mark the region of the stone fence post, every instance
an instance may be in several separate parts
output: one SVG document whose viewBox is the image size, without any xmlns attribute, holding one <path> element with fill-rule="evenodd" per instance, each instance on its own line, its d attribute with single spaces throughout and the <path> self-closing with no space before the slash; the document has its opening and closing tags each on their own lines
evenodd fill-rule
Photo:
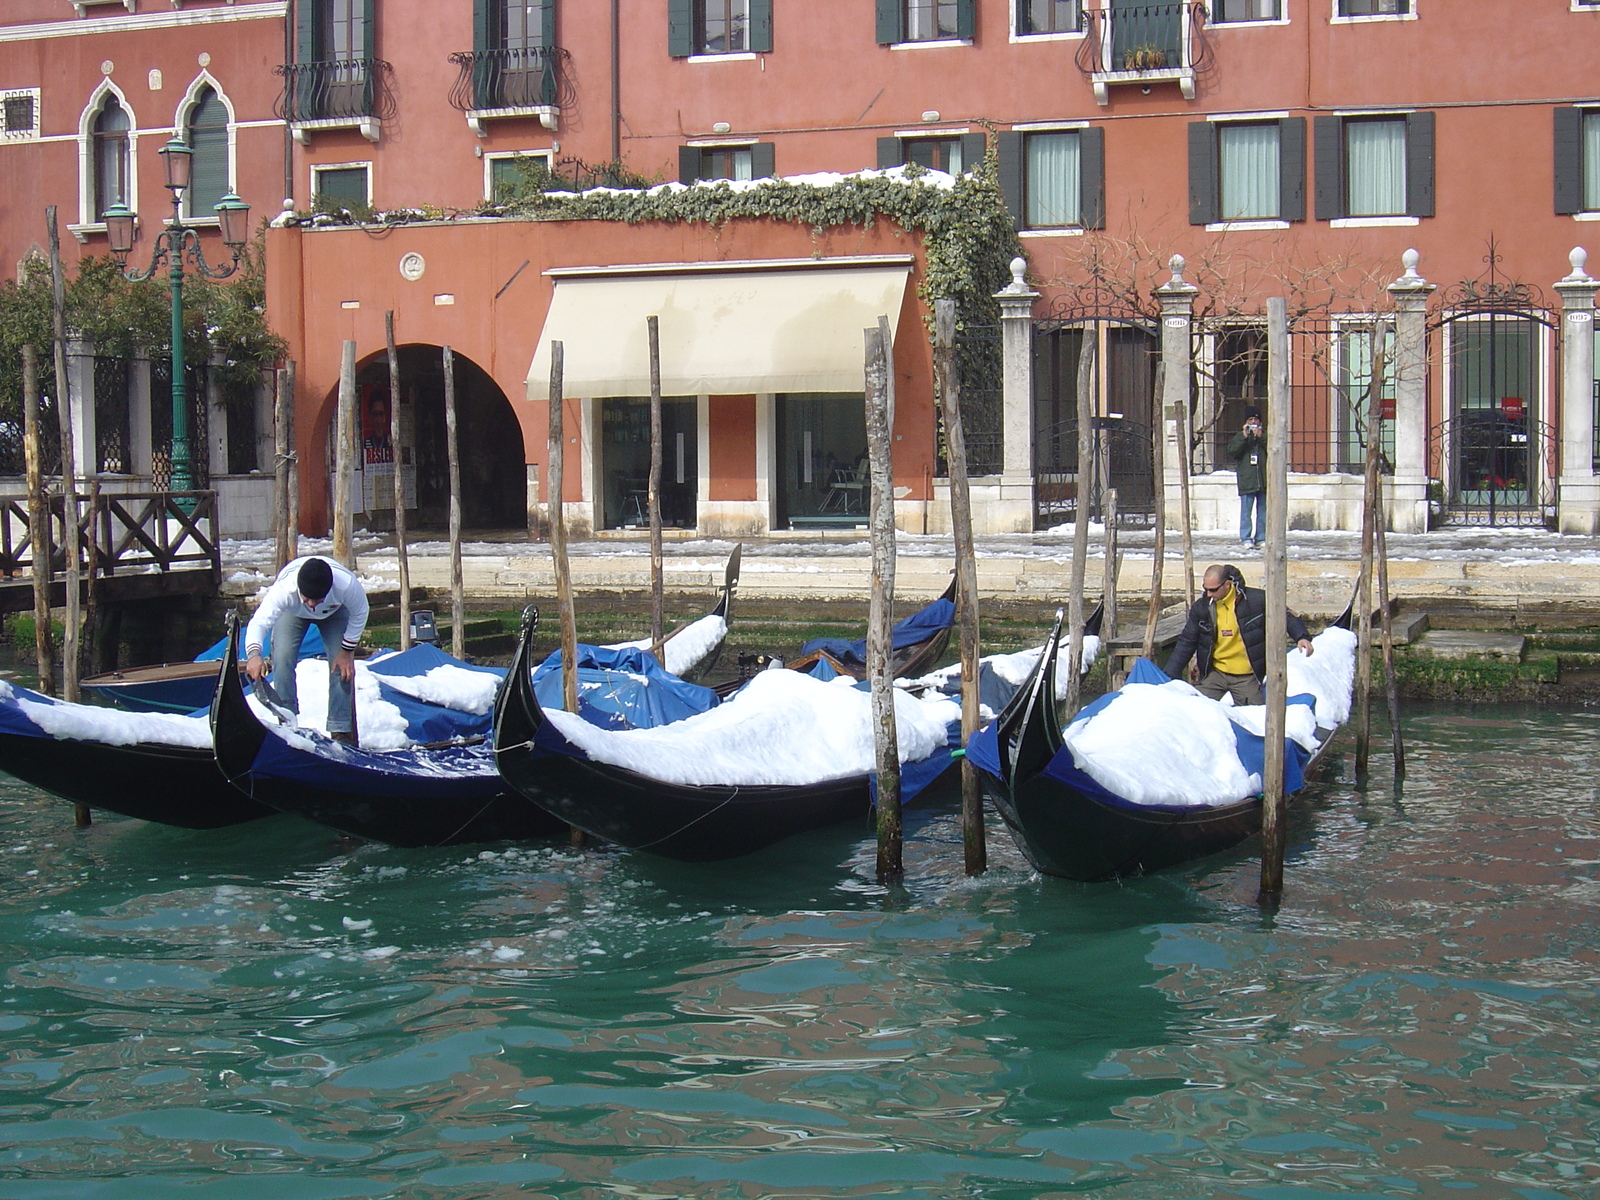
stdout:
<svg viewBox="0 0 1600 1200">
<path fill-rule="evenodd" d="M 1592 535 L 1600 531 L 1600 482 L 1594 473 L 1594 400 L 1595 378 L 1594 323 L 1596 297 L 1600 282 L 1586 273 L 1587 251 L 1579 246 L 1568 255 L 1572 272 L 1553 286 L 1562 297 L 1563 319 L 1559 495 L 1558 500 L 1558 529 L 1563 533 Z"/>
<path fill-rule="evenodd" d="M 1024 280 L 1026 261 L 1019 256 L 1011 261 L 1012 281 L 995 296 L 1001 308 L 1002 354 L 1003 452 L 999 502 L 989 527 L 995 531 L 1031 532 L 1034 520 L 1033 307 L 1039 296 Z"/>
<path fill-rule="evenodd" d="M 1200 289 L 1182 278 L 1186 259 L 1175 253 L 1169 261 L 1170 279 L 1154 291 L 1161 308 L 1160 342 L 1163 382 L 1160 410 L 1151 433 L 1166 439 L 1167 452 L 1163 455 L 1166 513 L 1161 515 L 1169 528 L 1182 526 L 1180 472 L 1185 469 L 1190 448 L 1180 435 L 1177 417 L 1182 412 L 1186 428 L 1192 419 L 1192 328 L 1194 303 Z"/>
<path fill-rule="evenodd" d="M 1436 287 L 1418 274 L 1419 252 L 1409 248 L 1402 256 L 1404 274 L 1387 287 L 1395 305 L 1395 345 L 1393 371 L 1395 397 L 1394 437 L 1395 447 L 1394 472 L 1388 482 L 1389 529 L 1398 533 L 1423 533 L 1429 528 L 1429 499 L 1427 389 L 1427 304 Z"/>
<path fill-rule="evenodd" d="M 66 366 L 71 386 L 60 390 L 70 395 L 73 427 L 73 453 L 76 469 L 80 477 L 85 478 L 98 473 L 99 463 L 96 423 L 95 346 L 91 340 L 69 337 L 65 347 Z"/>
</svg>

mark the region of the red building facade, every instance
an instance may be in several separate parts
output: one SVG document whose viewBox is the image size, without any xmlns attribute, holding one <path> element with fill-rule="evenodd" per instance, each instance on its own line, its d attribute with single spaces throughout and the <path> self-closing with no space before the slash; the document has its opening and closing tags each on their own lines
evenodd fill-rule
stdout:
<svg viewBox="0 0 1600 1200">
<path fill-rule="evenodd" d="M 209 0 L 15 0 L 0 34 L 6 190 L 0 245 L 9 264 L 40 240 L 42 206 L 58 204 L 88 254 L 102 247 L 97 210 L 113 191 L 152 222 L 163 207 L 155 150 L 175 132 L 200 143 L 258 215 L 343 208 L 357 216 L 416 209 L 405 229 L 284 222 L 268 233 L 269 314 L 298 362 L 301 461 L 323 463 L 342 340 L 353 336 L 364 363 L 381 359 L 384 311 L 419 364 L 449 343 L 481 373 L 483 458 L 484 524 L 503 524 L 526 508 L 544 457 L 544 408 L 527 383 L 555 298 L 592 270 L 634 286 L 649 275 L 742 277 L 818 256 L 846 271 L 909 254 L 897 339 L 901 519 L 935 528 L 938 466 L 919 239 L 881 228 L 852 236 L 756 222 L 720 230 L 477 218 L 527 156 L 574 176 L 606 162 L 661 181 L 848 173 L 908 163 L 961 172 L 992 149 L 1034 293 L 1024 399 L 1008 398 L 1004 476 L 1029 476 L 1026 520 L 997 502 L 996 524 L 1044 524 L 1077 490 L 1077 465 L 1062 458 L 1083 345 L 1094 342 L 1096 413 L 1135 446 L 1165 424 L 1152 387 L 1164 320 L 1189 318 L 1184 355 L 1196 470 L 1227 467 L 1221 451 L 1244 406 L 1264 400 L 1264 298 L 1289 296 L 1299 346 L 1291 452 L 1300 523 L 1345 524 L 1374 350 L 1394 373 L 1406 350 L 1396 302 L 1416 307 L 1424 377 L 1379 381 L 1397 425 L 1383 436 L 1394 469 L 1435 516 L 1548 521 L 1573 502 L 1594 508 L 1592 431 L 1593 348 L 1576 353 L 1587 278 L 1567 257 L 1600 214 L 1600 97 L 1586 64 L 1600 41 L 1600 4 L 1580 0 L 1306 0 L 1222 0 L 1144 5 L 1111 0 L 896 0 L 786 4 L 771 0 L 295 0 L 270 4 Z M 682 396 L 672 413 L 685 478 L 674 521 L 710 532 L 745 532 L 852 516 L 853 457 L 823 397 L 774 369 L 771 386 Z M 628 523 L 633 391 L 570 396 L 582 453 L 566 499 L 594 529 Z M 1174 253 L 1187 259 L 1184 314 L 1155 298 Z M 1227 524 L 1228 476 L 1199 491 L 1202 523 Z M 307 522 L 326 520 L 322 472 L 304 472 Z M 1433 285 L 1390 289 L 1410 248 Z M 1138 462 L 1104 470 L 1124 494 L 1137 493 Z M 417 394 L 414 429 L 432 429 L 432 383 Z M 507 457 L 508 432 L 520 435 L 521 476 Z M 798 471 L 810 501 L 783 501 Z"/>
</svg>

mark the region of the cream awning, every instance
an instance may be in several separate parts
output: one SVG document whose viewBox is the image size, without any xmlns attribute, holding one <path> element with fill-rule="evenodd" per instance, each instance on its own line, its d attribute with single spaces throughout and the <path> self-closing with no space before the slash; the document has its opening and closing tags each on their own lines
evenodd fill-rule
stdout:
<svg viewBox="0 0 1600 1200">
<path fill-rule="evenodd" d="M 797 265 L 783 269 L 640 269 L 639 274 L 557 274 L 553 300 L 527 378 L 529 399 L 549 399 L 550 342 L 563 342 L 563 393 L 571 398 L 649 395 L 648 316 L 659 318 L 661 386 L 664 395 L 863 391 L 864 331 L 884 316 L 896 327 L 911 266 L 909 259 L 864 266 Z"/>
</svg>

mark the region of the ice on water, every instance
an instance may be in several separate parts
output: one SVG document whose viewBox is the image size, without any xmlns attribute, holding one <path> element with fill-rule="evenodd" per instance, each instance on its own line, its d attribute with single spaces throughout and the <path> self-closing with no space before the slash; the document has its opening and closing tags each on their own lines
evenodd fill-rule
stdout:
<svg viewBox="0 0 1600 1200">
<path fill-rule="evenodd" d="M 1261 792 L 1261 776 L 1247 771 L 1238 756 L 1233 729 L 1235 723 L 1259 735 L 1264 733 L 1265 707 L 1236 708 L 1207 699 L 1186 682 L 1173 681 L 1160 685 L 1130 684 L 1092 718 L 1072 723 L 1062 736 L 1077 766 L 1110 791 L 1134 803 L 1211 807 L 1233 803 Z M 1317 729 L 1331 730 L 1348 719 L 1356 637 L 1349 631 L 1333 627 L 1315 637 L 1310 659 L 1296 649 L 1288 653 L 1288 695 L 1311 694 L 1316 700 L 1315 715 L 1303 705 L 1288 706 L 1288 737 L 1309 749 L 1318 745 Z"/>
<path fill-rule="evenodd" d="M 707 712 L 656 729 L 604 730 L 568 713 L 546 710 L 546 717 L 560 733 L 595 759 L 668 783 L 708 786 L 804 785 L 865 774 L 875 768 L 870 695 L 845 680 L 824 683 L 794 670 L 763 670 L 729 700 Z M 948 724 L 961 716 L 957 701 L 920 701 L 897 690 L 894 699 L 901 761 L 924 759 L 945 744 Z"/>
</svg>

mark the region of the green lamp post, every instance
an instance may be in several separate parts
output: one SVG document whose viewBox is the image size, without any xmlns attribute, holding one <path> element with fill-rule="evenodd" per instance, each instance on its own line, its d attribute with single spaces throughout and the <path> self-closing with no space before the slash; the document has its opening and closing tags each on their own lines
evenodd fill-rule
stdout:
<svg viewBox="0 0 1600 1200">
<path fill-rule="evenodd" d="M 204 278 L 223 279 L 236 273 L 247 239 L 249 206 L 230 190 L 215 207 L 224 243 L 232 250 L 232 264 L 214 268 L 206 262 L 197 230 L 183 226 L 181 197 L 191 182 L 193 150 L 176 136 L 159 151 L 163 159 L 166 186 L 172 193 L 173 214 L 167 228 L 156 235 L 150 267 L 142 272 L 125 269 L 134 242 L 135 214 L 119 201 L 104 213 L 110 248 L 128 280 L 136 282 L 152 278 L 166 263 L 171 295 L 171 361 L 172 455 L 170 491 L 187 491 L 193 487 L 192 458 L 182 324 L 182 293 L 186 257 Z"/>
</svg>

